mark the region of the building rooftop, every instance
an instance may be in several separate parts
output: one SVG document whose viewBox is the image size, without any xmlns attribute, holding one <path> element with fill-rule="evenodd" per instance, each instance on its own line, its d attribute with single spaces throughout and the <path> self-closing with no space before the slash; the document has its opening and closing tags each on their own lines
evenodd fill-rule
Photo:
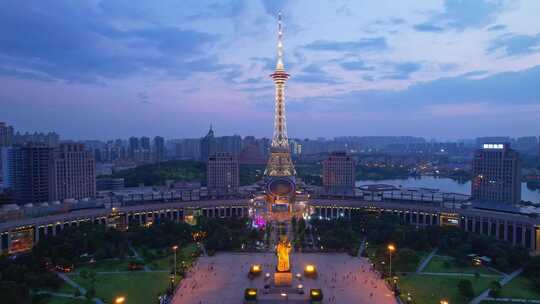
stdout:
<svg viewBox="0 0 540 304">
<path fill-rule="evenodd" d="M 481 201 L 473 201 L 470 206 L 475 209 L 491 211 L 500 212 L 519 214 L 528 215 L 532 215 L 536 214 L 540 215 L 540 207 L 520 205 L 511 204 L 510 202 L 506 203 L 497 202 Z"/>
</svg>

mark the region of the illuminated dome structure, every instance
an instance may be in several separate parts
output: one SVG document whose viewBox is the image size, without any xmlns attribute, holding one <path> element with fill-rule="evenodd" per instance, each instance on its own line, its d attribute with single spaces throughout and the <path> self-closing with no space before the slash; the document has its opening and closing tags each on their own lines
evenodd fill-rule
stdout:
<svg viewBox="0 0 540 304">
<path fill-rule="evenodd" d="M 279 178 L 277 179 L 271 179 L 268 184 L 268 190 L 272 195 L 277 196 L 289 196 L 293 194 L 295 190 L 295 185 L 293 181 L 289 179 L 285 178 Z"/>
</svg>

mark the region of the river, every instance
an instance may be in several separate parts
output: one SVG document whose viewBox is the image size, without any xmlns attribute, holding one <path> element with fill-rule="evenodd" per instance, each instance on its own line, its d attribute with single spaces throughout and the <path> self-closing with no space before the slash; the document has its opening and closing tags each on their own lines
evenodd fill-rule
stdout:
<svg viewBox="0 0 540 304">
<path fill-rule="evenodd" d="M 470 181 L 465 182 L 461 182 L 448 178 L 441 178 L 430 176 L 425 176 L 418 178 L 394 179 L 371 181 L 368 180 L 364 181 L 357 181 L 355 185 L 359 186 L 369 184 L 386 184 L 405 187 L 420 187 L 438 189 L 442 191 L 447 192 L 466 194 L 470 194 L 471 185 Z M 522 183 L 522 200 L 527 201 L 531 201 L 535 203 L 540 203 L 540 191 L 531 190 L 527 188 L 526 183 Z"/>
</svg>

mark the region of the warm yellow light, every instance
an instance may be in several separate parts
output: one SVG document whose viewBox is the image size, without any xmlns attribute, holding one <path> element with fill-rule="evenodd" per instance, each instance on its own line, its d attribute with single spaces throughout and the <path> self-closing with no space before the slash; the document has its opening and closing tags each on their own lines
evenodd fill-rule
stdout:
<svg viewBox="0 0 540 304">
<path fill-rule="evenodd" d="M 254 290 L 249 290 L 248 293 L 249 296 L 253 296 L 257 295 L 257 292 Z"/>
<path fill-rule="evenodd" d="M 448 300 L 444 300 L 444 299 L 440 301 L 440 304 L 449 304 L 449 301 Z"/>
<path fill-rule="evenodd" d="M 252 264 L 251 271 L 254 272 L 260 272 L 261 270 L 261 266 L 257 264 L 253 265 Z"/>
<path fill-rule="evenodd" d="M 319 295 L 319 291 L 317 290 L 312 290 L 311 293 L 312 296 L 318 296 Z"/>
<path fill-rule="evenodd" d="M 396 248 L 393 244 L 389 244 L 388 247 L 387 247 L 390 252 L 392 252 L 396 250 Z"/>
<path fill-rule="evenodd" d="M 305 267 L 305 271 L 309 273 L 309 272 L 313 272 L 315 271 L 315 267 L 312 265 L 308 265 Z"/>
<path fill-rule="evenodd" d="M 125 302 L 125 297 L 118 297 L 115 299 L 115 303 L 117 304 L 121 304 Z"/>
</svg>

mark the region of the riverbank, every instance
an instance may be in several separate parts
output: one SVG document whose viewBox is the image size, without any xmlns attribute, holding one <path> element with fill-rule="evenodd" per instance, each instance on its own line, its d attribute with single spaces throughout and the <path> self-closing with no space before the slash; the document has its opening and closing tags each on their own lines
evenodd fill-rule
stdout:
<svg viewBox="0 0 540 304">
<path fill-rule="evenodd" d="M 369 180 L 356 180 L 356 186 L 372 184 L 385 184 L 392 185 L 399 188 L 425 188 L 438 189 L 444 192 L 463 194 L 470 194 L 471 190 L 471 181 L 459 181 L 446 177 L 426 176 L 412 177 L 391 179 Z M 522 200 L 526 201 L 530 201 L 534 203 L 540 203 L 540 190 L 532 190 L 527 187 L 527 183 L 522 182 Z"/>
</svg>

